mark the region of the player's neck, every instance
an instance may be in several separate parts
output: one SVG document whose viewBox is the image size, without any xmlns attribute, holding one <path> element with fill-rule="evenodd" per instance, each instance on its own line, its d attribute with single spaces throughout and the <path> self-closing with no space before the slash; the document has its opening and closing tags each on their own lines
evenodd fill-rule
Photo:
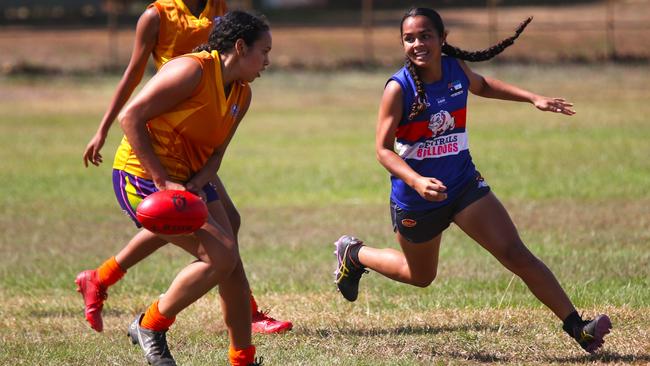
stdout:
<svg viewBox="0 0 650 366">
<path fill-rule="evenodd" d="M 219 54 L 220 58 L 221 69 L 222 79 L 224 90 L 227 99 L 230 91 L 232 84 L 235 79 L 233 75 L 233 71 L 235 59 L 231 54 Z"/>
<path fill-rule="evenodd" d="M 186 6 L 194 16 L 198 17 L 203 11 L 207 4 L 207 0 L 183 0 L 183 1 Z"/>
<path fill-rule="evenodd" d="M 442 74 L 442 66 L 439 61 L 434 67 L 424 68 L 419 68 L 418 73 L 420 78 L 424 83 L 429 84 L 436 82 L 442 79 L 443 75 Z"/>
</svg>

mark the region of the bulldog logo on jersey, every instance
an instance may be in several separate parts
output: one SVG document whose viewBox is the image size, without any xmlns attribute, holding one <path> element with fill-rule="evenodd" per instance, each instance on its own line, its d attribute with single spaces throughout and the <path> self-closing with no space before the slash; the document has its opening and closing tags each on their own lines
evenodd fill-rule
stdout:
<svg viewBox="0 0 650 366">
<path fill-rule="evenodd" d="M 432 132 L 432 137 L 436 137 L 443 134 L 448 131 L 453 130 L 455 126 L 455 121 L 453 117 L 449 112 L 445 110 L 441 110 L 441 111 L 432 115 L 429 122 L 428 127 Z"/>
</svg>

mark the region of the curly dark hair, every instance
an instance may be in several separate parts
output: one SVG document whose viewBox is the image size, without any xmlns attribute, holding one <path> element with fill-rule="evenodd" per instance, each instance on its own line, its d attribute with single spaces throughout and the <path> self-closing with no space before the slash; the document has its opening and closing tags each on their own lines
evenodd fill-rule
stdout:
<svg viewBox="0 0 650 366">
<path fill-rule="evenodd" d="M 520 24 L 515 30 L 515 34 L 502 40 L 496 44 L 483 50 L 473 51 L 466 51 L 445 42 L 441 47 L 441 51 L 445 54 L 452 57 L 472 62 L 486 61 L 494 57 L 504 51 L 507 47 L 511 46 L 531 21 L 533 17 L 529 17 Z M 426 109 L 425 101 L 426 97 L 422 83 L 417 74 L 417 71 L 411 61 L 407 57 L 405 65 L 415 82 L 416 86 L 417 95 L 411 107 L 409 118 L 411 120 Z M 407 18 L 417 16 L 425 16 L 431 21 L 439 37 L 443 36 L 445 32 L 445 28 L 441 16 L 435 10 L 428 8 L 411 8 L 405 14 L 400 24 L 400 33 L 403 34 L 403 23 Z"/>
<path fill-rule="evenodd" d="M 207 42 L 195 48 L 194 52 L 217 50 L 220 54 L 232 50 L 237 40 L 242 39 L 248 45 L 252 45 L 256 40 L 260 39 L 264 32 L 268 32 L 270 28 L 266 21 L 261 17 L 256 16 L 243 11 L 231 11 L 220 17 L 216 17 Z"/>
</svg>

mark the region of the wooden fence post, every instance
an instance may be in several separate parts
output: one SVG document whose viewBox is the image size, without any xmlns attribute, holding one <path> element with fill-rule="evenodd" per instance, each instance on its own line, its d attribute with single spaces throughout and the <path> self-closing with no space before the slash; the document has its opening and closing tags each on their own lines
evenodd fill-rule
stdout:
<svg viewBox="0 0 650 366">
<path fill-rule="evenodd" d="M 610 61 L 614 61 L 618 57 L 617 53 L 615 31 L 615 0 L 608 0 L 606 6 L 606 51 L 607 53 L 606 58 Z"/>
<path fill-rule="evenodd" d="M 107 20 L 108 42 L 108 61 L 106 65 L 107 68 L 112 71 L 118 68 L 118 57 L 117 22 L 117 5 L 114 0 L 108 0 L 106 4 L 107 8 Z"/>
<path fill-rule="evenodd" d="M 364 48 L 364 52 L 365 60 L 362 61 L 365 63 L 372 63 L 375 59 L 374 55 L 373 38 L 373 0 L 362 0 L 362 23 L 364 35 L 363 38 Z"/>
<path fill-rule="evenodd" d="M 488 20 L 488 44 L 491 45 L 495 44 L 498 40 L 498 17 L 497 8 L 498 0 L 487 0 Z"/>
</svg>

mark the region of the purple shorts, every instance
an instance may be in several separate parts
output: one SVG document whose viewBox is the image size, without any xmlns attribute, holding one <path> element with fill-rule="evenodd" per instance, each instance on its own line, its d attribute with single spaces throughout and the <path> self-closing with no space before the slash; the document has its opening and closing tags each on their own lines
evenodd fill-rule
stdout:
<svg viewBox="0 0 650 366">
<path fill-rule="evenodd" d="M 113 188 L 118 202 L 123 210 L 134 222 L 138 229 L 142 227 L 136 217 L 136 211 L 137 207 L 142 200 L 149 195 L 158 191 L 153 181 L 149 180 L 127 173 L 123 170 L 113 169 Z M 203 187 L 203 191 L 206 195 L 206 204 L 219 199 L 215 189 L 212 185 L 207 184 Z"/>
</svg>

